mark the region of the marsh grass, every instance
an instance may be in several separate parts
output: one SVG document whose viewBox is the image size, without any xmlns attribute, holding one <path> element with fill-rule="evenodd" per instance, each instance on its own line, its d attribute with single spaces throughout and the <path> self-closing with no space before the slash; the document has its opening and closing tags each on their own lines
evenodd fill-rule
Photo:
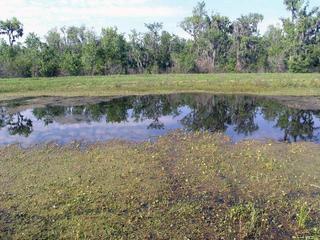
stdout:
<svg viewBox="0 0 320 240">
<path fill-rule="evenodd" d="M 320 214 L 320 191 L 310 185 L 319 185 L 320 151 L 318 145 L 302 143 L 294 144 L 249 141 L 233 144 L 224 135 L 218 134 L 173 132 L 167 136 L 161 137 L 155 142 L 131 143 L 116 141 L 92 145 L 82 148 L 74 144 L 62 147 L 54 145 L 39 146 L 28 149 L 12 146 L 0 149 L 0 239 L 68 239 L 72 238 L 85 239 L 288 239 L 292 238 L 303 239 L 311 236 L 313 240 L 319 238 Z"/>
<path fill-rule="evenodd" d="M 298 226 L 301 228 L 305 229 L 309 220 L 310 220 L 310 211 L 311 211 L 308 206 L 306 202 L 304 203 L 300 203 L 300 201 L 297 205 L 297 218 Z"/>
</svg>

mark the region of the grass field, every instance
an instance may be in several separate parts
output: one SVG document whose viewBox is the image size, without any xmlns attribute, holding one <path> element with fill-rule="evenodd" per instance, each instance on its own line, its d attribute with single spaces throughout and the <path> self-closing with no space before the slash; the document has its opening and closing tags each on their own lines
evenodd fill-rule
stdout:
<svg viewBox="0 0 320 240">
<path fill-rule="evenodd" d="M 116 141 L 92 146 L 83 149 L 73 144 L 65 147 L 51 146 L 36 147 L 26 150 L 12 146 L 0 150 L 0 238 L 27 239 L 293 239 L 319 239 L 320 235 L 320 157 L 320 147 L 312 144 L 288 144 L 272 142 L 265 143 L 248 141 L 233 145 L 222 135 L 196 134 L 187 134 L 175 132 L 152 143 L 135 144 Z"/>
<path fill-rule="evenodd" d="M 190 92 L 197 92 L 202 91 L 218 93 L 240 93 L 266 95 L 294 95 L 301 96 L 320 95 L 320 74 L 193 74 L 187 75 L 177 74 L 173 75 L 137 75 L 121 76 L 87 77 L 75 77 L 15 79 L 0 79 L 0 99 L 4 99 L 16 97 L 49 95 L 47 96 L 98 96 L 155 93 Z"/>
</svg>

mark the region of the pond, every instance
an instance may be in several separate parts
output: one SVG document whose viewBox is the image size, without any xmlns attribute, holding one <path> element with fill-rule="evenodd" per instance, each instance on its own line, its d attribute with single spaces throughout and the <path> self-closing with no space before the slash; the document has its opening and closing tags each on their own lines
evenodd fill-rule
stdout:
<svg viewBox="0 0 320 240">
<path fill-rule="evenodd" d="M 152 140 L 173 130 L 221 132 L 230 137 L 233 142 L 237 142 L 246 139 L 264 140 L 269 139 L 290 142 L 304 141 L 320 143 L 320 108 L 306 100 L 297 98 L 218 95 L 204 94 L 173 94 L 169 95 L 156 95 L 117 97 L 93 98 L 44 98 L 12 100 L 0 103 L 0 146 L 16 144 L 26 147 L 38 144 L 54 142 L 62 145 L 75 141 L 90 143 L 115 139 L 138 141 Z"/>
</svg>

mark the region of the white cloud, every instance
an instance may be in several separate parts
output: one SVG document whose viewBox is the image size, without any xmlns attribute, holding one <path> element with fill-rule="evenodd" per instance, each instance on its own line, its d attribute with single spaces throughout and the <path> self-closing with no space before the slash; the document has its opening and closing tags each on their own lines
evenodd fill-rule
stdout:
<svg viewBox="0 0 320 240">
<path fill-rule="evenodd" d="M 280 19 L 274 18 L 265 18 L 262 23 L 259 24 L 259 29 L 261 34 L 264 34 L 268 29 L 268 27 L 272 25 L 277 26 L 281 26 L 282 23 Z"/>
<path fill-rule="evenodd" d="M 43 36 L 50 28 L 57 26 L 59 27 L 65 25 L 86 25 L 95 27 L 97 31 L 100 27 L 101 22 L 109 22 L 105 20 L 109 19 L 116 18 L 128 19 L 128 23 L 133 18 L 140 19 L 149 18 L 159 18 L 174 17 L 185 14 L 185 12 L 182 8 L 174 7 L 157 3 L 157 1 L 147 0 L 0 0 L 1 19 L 6 19 L 15 16 L 24 23 L 26 33 L 33 31 Z"/>
</svg>

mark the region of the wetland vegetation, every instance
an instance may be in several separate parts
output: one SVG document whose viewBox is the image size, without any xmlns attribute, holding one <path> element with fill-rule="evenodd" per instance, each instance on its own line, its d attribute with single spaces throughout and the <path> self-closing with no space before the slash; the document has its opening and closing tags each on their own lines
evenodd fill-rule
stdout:
<svg viewBox="0 0 320 240">
<path fill-rule="evenodd" d="M 183 116 L 174 121 L 179 126 L 176 130 L 169 128 L 152 141 L 138 141 L 114 140 L 82 145 L 77 142 L 61 144 L 45 144 L 44 137 L 39 137 L 41 145 L 24 148 L 12 144 L 0 147 L 0 239 L 102 239 L 289 239 L 320 239 L 320 176 L 318 172 L 320 165 L 320 148 L 318 144 L 303 141 L 319 141 L 319 102 L 317 97 L 270 97 L 199 94 L 173 94 L 142 96 L 79 98 L 27 98 L 2 102 L 2 127 L 11 134 L 23 138 L 36 133 L 37 120 L 41 126 L 82 124 L 95 128 L 94 123 L 101 121 L 105 128 L 111 123 L 125 123 L 115 132 L 121 132 L 128 122 L 142 122 L 144 131 L 158 131 L 171 124 L 165 118 Z M 261 119 L 269 120 L 272 127 L 266 131 L 280 131 L 282 137 L 263 141 L 251 140 L 231 142 L 231 138 L 221 132 L 230 127 L 237 134 L 249 135 L 263 127 Z M 81 135 L 82 125 L 74 131 Z M 130 139 L 130 131 L 123 139 Z M 277 140 L 294 141 L 289 144 Z M 110 128 L 104 134 L 110 134 Z M 64 132 L 73 131 L 66 128 Z M 131 126 L 131 132 L 136 128 Z"/>
<path fill-rule="evenodd" d="M 51 145 L 22 149 L 16 146 L 0 148 L 0 188 L 0 238 L 27 239 L 66 239 L 70 238 L 89 239 L 244 239 L 320 239 L 320 180 L 319 176 L 320 162 L 320 147 L 315 144 L 298 143 L 290 144 L 269 141 L 265 142 L 247 141 L 233 144 L 222 134 L 174 132 L 153 142 L 137 143 L 118 141 L 91 145 L 84 149 L 75 144 L 62 147 Z"/>
</svg>

